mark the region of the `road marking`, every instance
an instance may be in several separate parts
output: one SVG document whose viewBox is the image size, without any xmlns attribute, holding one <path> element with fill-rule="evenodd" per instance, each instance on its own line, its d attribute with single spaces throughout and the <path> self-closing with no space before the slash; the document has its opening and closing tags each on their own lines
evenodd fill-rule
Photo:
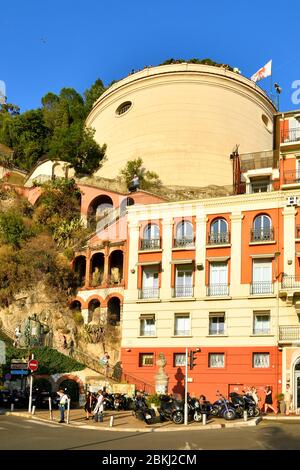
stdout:
<svg viewBox="0 0 300 470">
<path fill-rule="evenodd" d="M 33 420 L 26 420 L 26 422 L 29 422 L 31 424 L 36 424 L 48 427 L 57 428 L 59 427 L 58 424 L 49 424 L 45 422 Z"/>
</svg>

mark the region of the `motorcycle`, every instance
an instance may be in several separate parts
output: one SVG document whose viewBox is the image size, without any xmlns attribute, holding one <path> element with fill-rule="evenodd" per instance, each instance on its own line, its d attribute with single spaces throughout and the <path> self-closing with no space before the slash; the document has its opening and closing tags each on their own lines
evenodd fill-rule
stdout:
<svg viewBox="0 0 300 470">
<path fill-rule="evenodd" d="M 230 399 L 236 410 L 236 412 L 239 417 L 243 417 L 244 410 L 245 411 L 247 411 L 247 415 L 250 417 L 257 417 L 260 415 L 260 411 L 258 407 L 256 405 L 255 401 L 252 396 L 248 394 L 242 395 L 235 392 L 231 392 L 229 395 Z"/>
<path fill-rule="evenodd" d="M 218 400 L 215 401 L 213 405 L 212 411 L 212 415 L 221 417 L 227 420 L 232 420 L 236 418 L 237 418 L 237 413 L 235 408 L 233 404 L 221 394 L 217 391 Z"/>
<path fill-rule="evenodd" d="M 142 421 L 144 421 L 149 425 L 154 423 L 155 419 L 155 412 L 153 409 L 149 408 L 145 401 L 146 400 L 142 397 L 135 397 L 134 400 L 134 405 L 133 416 Z"/>
</svg>

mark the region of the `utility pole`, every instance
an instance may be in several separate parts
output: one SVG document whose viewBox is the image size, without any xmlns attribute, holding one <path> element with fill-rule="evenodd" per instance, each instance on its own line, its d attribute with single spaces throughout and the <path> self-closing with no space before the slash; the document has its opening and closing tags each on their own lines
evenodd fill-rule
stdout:
<svg viewBox="0 0 300 470">
<path fill-rule="evenodd" d="M 32 405 L 32 397 L 33 381 L 33 376 L 31 371 L 30 380 L 30 388 L 29 401 L 28 412 L 31 413 L 32 409 L 31 411 Z M 34 354 L 32 354 L 31 357 L 31 359 L 34 359 Z"/>
<path fill-rule="evenodd" d="M 187 401 L 188 393 L 188 357 L 189 359 L 188 352 L 188 348 L 186 348 L 186 350 L 185 357 L 186 355 L 185 362 L 185 393 L 184 412 L 184 424 L 187 425 L 188 425 L 188 405 Z"/>
</svg>

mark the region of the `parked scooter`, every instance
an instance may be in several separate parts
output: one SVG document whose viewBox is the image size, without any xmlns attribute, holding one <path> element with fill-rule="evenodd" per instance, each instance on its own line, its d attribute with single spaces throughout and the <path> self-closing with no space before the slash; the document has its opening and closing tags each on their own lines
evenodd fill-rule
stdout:
<svg viewBox="0 0 300 470">
<path fill-rule="evenodd" d="M 147 404 L 146 405 L 145 397 L 141 395 L 137 395 L 134 399 L 134 406 L 133 415 L 138 419 L 142 421 L 144 421 L 149 425 L 154 423 L 155 419 L 155 412 L 153 409 L 149 408 Z"/>
</svg>

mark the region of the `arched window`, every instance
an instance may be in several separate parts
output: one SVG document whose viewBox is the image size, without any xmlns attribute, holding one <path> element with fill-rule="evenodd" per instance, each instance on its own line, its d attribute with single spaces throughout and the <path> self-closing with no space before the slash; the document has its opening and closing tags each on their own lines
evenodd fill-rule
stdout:
<svg viewBox="0 0 300 470">
<path fill-rule="evenodd" d="M 214 220 L 211 224 L 210 230 L 209 241 L 210 244 L 224 244 L 229 243 L 229 237 L 228 226 L 227 221 L 221 218 L 219 218 Z"/>
<path fill-rule="evenodd" d="M 188 221 L 183 221 L 179 223 L 178 224 L 176 228 L 175 246 L 178 247 L 182 247 L 193 246 L 194 244 L 194 235 L 192 223 Z"/>
<path fill-rule="evenodd" d="M 141 249 L 146 250 L 150 250 L 159 249 L 160 247 L 160 231 L 158 225 L 150 223 L 144 229 L 143 237 L 141 245 Z"/>
<path fill-rule="evenodd" d="M 273 240 L 273 230 L 271 218 L 268 215 L 262 214 L 260 215 L 259 215 L 254 219 L 252 233 L 252 240 L 250 241 L 264 241 Z"/>
</svg>

